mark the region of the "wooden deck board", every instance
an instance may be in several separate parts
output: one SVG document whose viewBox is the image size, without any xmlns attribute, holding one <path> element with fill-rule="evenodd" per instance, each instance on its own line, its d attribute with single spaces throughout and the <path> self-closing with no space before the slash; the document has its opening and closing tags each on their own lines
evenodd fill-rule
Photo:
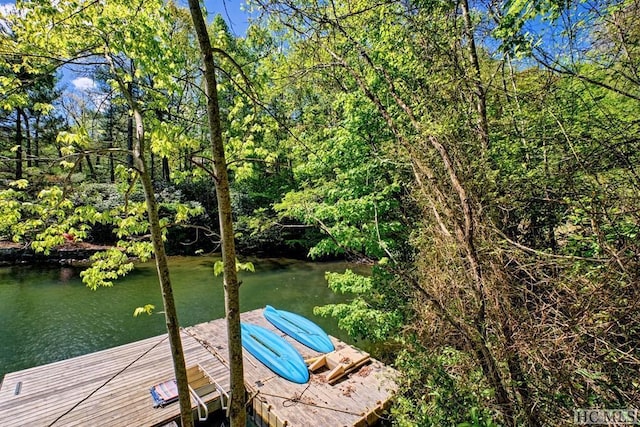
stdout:
<svg viewBox="0 0 640 427">
<path fill-rule="evenodd" d="M 7 374 L 0 385 L 0 426 L 46 426 L 73 407 L 77 406 L 57 422 L 55 426 L 82 426 L 86 425 L 121 426 L 151 426 L 167 424 L 179 415 L 179 404 L 173 403 L 164 408 L 154 408 L 149 390 L 153 385 L 174 377 L 168 339 L 163 335 L 54 363 Z M 334 385 L 327 384 L 321 375 L 312 374 L 309 384 L 294 384 L 278 376 L 245 351 L 245 381 L 257 412 L 261 412 L 270 426 L 278 426 L 285 422 L 290 426 L 306 426 L 310 425 L 337 426 L 356 425 L 390 399 L 396 388 L 393 378 L 398 374 L 373 358 L 362 376 L 358 368 L 343 380 Z M 185 328 L 181 333 L 187 366 L 200 364 L 225 390 L 229 390 L 228 351 L 225 319 L 220 319 Z M 262 309 L 242 314 L 242 321 L 260 325 L 277 333 L 293 345 L 305 359 L 320 355 L 277 330 L 262 315 Z M 339 349 L 348 345 L 332 337 L 333 344 Z M 205 396 L 210 401 L 220 396 L 215 392 Z M 19 395 L 14 395 L 17 383 L 21 383 Z"/>
<path fill-rule="evenodd" d="M 6 375 L 0 389 L 0 425 L 7 426 L 20 425 L 45 426 L 86 398 L 82 403 L 58 421 L 55 425 L 97 425 L 116 426 L 151 425 L 171 420 L 179 414 L 178 404 L 171 404 L 164 408 L 154 408 L 149 390 L 153 385 L 173 377 L 173 369 L 168 341 L 161 336 L 90 354 Z M 187 366 L 200 363 L 217 378 L 221 385 L 228 387 L 228 370 L 193 338 L 183 332 L 182 338 Z M 22 383 L 20 395 L 14 395 L 15 386 L 18 382 Z M 92 395 L 87 397 L 112 377 L 114 378 Z M 210 394 L 208 398 L 215 398 L 218 394 Z"/>
</svg>

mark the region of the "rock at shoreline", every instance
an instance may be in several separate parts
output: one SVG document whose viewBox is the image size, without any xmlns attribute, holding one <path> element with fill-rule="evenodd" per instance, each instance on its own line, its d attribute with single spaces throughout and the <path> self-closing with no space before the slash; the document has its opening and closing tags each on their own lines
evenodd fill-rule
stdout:
<svg viewBox="0 0 640 427">
<path fill-rule="evenodd" d="M 84 242 L 69 241 L 62 245 L 52 249 L 49 255 L 38 253 L 31 249 L 29 245 L 20 244 L 8 241 L 0 241 L 0 265 L 7 265 L 45 263 L 68 265 L 77 265 L 86 264 L 89 258 L 95 253 L 109 249 L 112 246 L 97 245 Z"/>
</svg>

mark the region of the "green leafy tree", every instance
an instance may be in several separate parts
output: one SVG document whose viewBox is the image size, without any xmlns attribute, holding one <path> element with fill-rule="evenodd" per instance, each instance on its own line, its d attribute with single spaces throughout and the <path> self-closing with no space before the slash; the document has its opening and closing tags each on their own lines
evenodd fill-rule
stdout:
<svg viewBox="0 0 640 427">
<path fill-rule="evenodd" d="M 176 377 L 178 384 L 183 425 L 193 425 L 193 420 L 179 327 L 172 291 L 163 240 L 163 227 L 152 183 L 148 160 L 150 142 L 147 136 L 146 108 L 164 109 L 167 105 L 161 91 L 171 91 L 175 88 L 172 73 L 180 59 L 181 51 L 172 48 L 167 29 L 172 21 L 172 6 L 146 2 L 133 9 L 130 4 L 112 3 L 62 4 L 53 10 L 47 2 L 30 1 L 18 3 L 18 8 L 24 13 L 23 26 L 17 34 L 21 44 L 39 52 L 42 57 L 65 58 L 94 58 L 109 68 L 112 86 L 124 97 L 131 112 L 135 132 L 132 136 L 131 168 L 127 175 L 132 181 L 140 179 L 145 199 L 144 209 L 148 223 L 133 223 L 134 217 L 128 216 L 119 224 L 124 233 L 139 232 L 147 224 L 151 234 L 151 242 L 135 249 L 139 255 L 150 253 L 152 246 L 157 266 Z M 123 255 L 114 250 L 98 256 L 94 268 L 85 272 L 84 278 L 91 283 L 105 283 L 104 278 L 111 279 L 125 273 L 130 267 L 122 267 Z M 68 154 L 81 158 L 83 154 L 75 154 L 77 145 L 84 146 L 91 141 L 87 133 L 80 132 L 66 137 L 70 147 Z M 149 78 L 153 79 L 153 88 L 145 85 Z M 64 164 L 73 167 L 74 163 L 66 160 Z M 104 271 L 104 275 L 95 274 L 100 270 Z M 52 19 L 55 25 L 48 26 Z"/>
<path fill-rule="evenodd" d="M 0 54 L 0 108 L 0 120 L 6 142 L 2 148 L 7 155 L 3 162 L 13 164 L 13 178 L 18 179 L 27 178 L 25 168 L 36 166 L 40 155 L 40 142 L 43 122 L 51 113 L 53 109 L 52 103 L 61 95 L 54 88 L 56 81 L 55 75 L 56 63 L 49 58 L 41 58 L 34 55 L 28 62 L 24 61 L 19 51 L 15 30 L 20 28 L 20 17 L 16 10 L 7 8 L 7 13 L 0 15 L 0 38 L 4 50 Z M 37 171 L 29 170 L 30 175 Z"/>
<path fill-rule="evenodd" d="M 335 315 L 350 332 L 379 339 L 391 334 L 393 323 L 401 330 L 402 364 L 413 381 L 403 386 L 403 400 L 395 416 L 407 422 L 437 425 L 492 418 L 507 425 L 535 425 L 570 414 L 570 408 L 596 401 L 618 406 L 634 400 L 638 388 L 622 377 L 630 379 L 638 320 L 628 303 L 637 279 L 637 247 L 630 239 L 637 231 L 635 188 L 635 114 L 637 103 L 634 84 L 634 30 L 628 25 L 636 10 L 631 1 L 592 7 L 581 3 L 509 2 L 499 11 L 467 3 L 416 2 L 409 4 L 312 4 L 294 1 L 256 2 L 271 15 L 270 29 L 286 37 L 286 49 L 273 55 L 274 67 L 290 78 L 278 94 L 295 102 L 288 110 L 302 137 L 294 145 L 327 163 L 306 160 L 308 192 L 289 192 L 278 207 L 285 213 L 322 229 L 329 237 L 312 251 L 365 252 L 382 261 L 378 267 L 396 280 L 381 280 L 377 272 L 366 286 L 350 275 L 329 278 L 338 290 L 363 290 L 350 306 L 324 307 L 319 312 Z M 346 197 L 361 188 L 350 179 L 360 164 L 352 155 L 362 148 L 355 138 L 364 127 L 349 127 L 367 109 L 372 112 L 364 124 L 381 123 L 369 139 L 374 147 L 392 146 L 378 151 L 382 165 L 399 165 L 388 172 L 400 188 L 402 209 L 380 211 L 376 222 L 382 238 L 364 246 L 365 204 L 343 212 Z M 584 11 L 589 18 L 559 34 L 566 39 L 539 39 L 527 48 L 528 35 L 520 31 L 526 21 L 548 13 L 543 30 L 557 31 L 557 17 L 574 24 Z M 395 312 L 380 301 L 404 298 L 401 321 L 376 322 Z M 452 388 L 466 398 L 441 400 L 437 406 L 415 400 L 430 393 L 449 396 Z M 495 41 L 480 38 L 486 28 L 514 43 L 496 52 Z M 394 221 L 409 225 L 410 235 L 388 234 L 393 244 L 382 244 Z M 546 67 L 546 72 L 513 59 L 529 52 Z M 614 341 L 603 337 L 603 324 L 619 323 Z M 585 291 L 596 295 L 586 311 L 576 310 Z M 438 366 L 464 374 L 442 381 Z M 374 178 L 363 181 L 362 188 L 382 192 Z M 344 133 L 344 146 L 333 135 L 336 123 Z M 341 101 L 337 106 L 322 101 L 324 92 Z M 581 326 L 578 336 L 566 332 L 567 325 Z M 607 361 L 608 356 L 625 366 L 617 371 Z M 333 149 L 347 161 L 332 163 Z M 553 342 L 541 336 L 541 327 L 556 338 Z M 415 369 L 424 360 L 432 361 L 429 368 Z M 343 180 L 329 185 L 334 172 Z M 608 350 L 593 352 L 597 341 Z M 351 98 L 360 102 L 357 108 L 348 108 Z M 451 347 L 463 352 L 451 358 Z M 473 385 L 462 378 L 475 378 Z"/>
</svg>

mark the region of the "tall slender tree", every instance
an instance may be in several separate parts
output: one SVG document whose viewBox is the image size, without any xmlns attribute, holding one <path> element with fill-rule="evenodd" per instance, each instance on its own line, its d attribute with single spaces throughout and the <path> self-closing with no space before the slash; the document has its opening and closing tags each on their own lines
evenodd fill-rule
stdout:
<svg viewBox="0 0 640 427">
<path fill-rule="evenodd" d="M 243 369 L 243 355 L 241 339 L 239 291 L 240 283 L 237 276 L 235 244 L 234 239 L 231 200 L 224 141 L 222 135 L 220 112 L 218 101 L 218 95 L 214 54 L 204 17 L 198 0 L 189 0 L 189 7 L 202 56 L 207 100 L 207 111 L 214 165 L 216 193 L 218 204 L 222 250 L 225 303 L 229 349 L 231 391 L 230 416 L 231 425 L 235 427 L 244 427 L 246 423 L 244 374 Z"/>
<path fill-rule="evenodd" d="M 179 393 L 180 409 L 183 426 L 193 426 L 193 417 L 177 313 L 171 285 L 163 239 L 164 230 L 161 224 L 148 162 L 149 148 L 144 110 L 141 105 L 140 97 L 146 97 L 146 103 L 161 108 L 165 99 L 162 95 L 154 97 L 157 92 L 137 90 L 144 76 L 152 76 L 158 85 L 171 90 L 174 80 L 169 71 L 176 68 L 175 61 L 179 60 L 180 54 L 166 37 L 168 27 L 172 21 L 169 10 L 161 1 L 155 2 L 142 1 L 134 8 L 130 3 L 112 2 L 103 5 L 97 2 L 78 3 L 61 3 L 53 12 L 47 2 L 27 1 L 18 5 L 23 12 L 20 31 L 15 31 L 24 53 L 37 51 L 39 57 L 47 57 L 62 63 L 75 60 L 80 57 L 92 59 L 91 63 L 109 66 L 115 87 L 126 100 L 131 112 L 130 152 L 132 172 L 140 178 L 145 198 L 148 221 L 163 301 L 166 324 Z M 90 280 L 96 277 L 88 272 L 84 277 Z M 52 19 L 55 25 L 49 26 Z"/>
</svg>

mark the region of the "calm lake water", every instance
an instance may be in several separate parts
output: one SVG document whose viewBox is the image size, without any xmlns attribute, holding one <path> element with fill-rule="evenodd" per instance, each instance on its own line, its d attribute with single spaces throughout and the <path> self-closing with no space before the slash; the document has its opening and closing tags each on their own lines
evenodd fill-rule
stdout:
<svg viewBox="0 0 640 427">
<path fill-rule="evenodd" d="M 79 269 L 64 267 L 45 267 L 21 266 L 0 268 L 0 379 L 7 373 L 72 357 L 166 333 L 163 313 L 133 317 L 134 308 L 148 304 L 155 304 L 157 313 L 163 309 L 154 263 L 139 264 L 125 279 L 116 282 L 112 288 L 103 288 L 93 292 L 80 281 Z M 338 330 L 334 319 L 320 318 L 311 314 L 314 306 L 345 301 L 347 296 L 333 294 L 327 287 L 323 274 L 327 271 L 343 272 L 347 268 L 359 268 L 342 262 L 318 263 L 280 259 L 252 260 L 256 269 L 256 273 L 241 273 L 241 310 L 246 311 L 260 308 L 268 304 L 307 316 L 323 327 L 327 332 L 349 342 L 347 337 Z M 181 326 L 187 326 L 224 317 L 222 278 L 213 276 L 213 265 L 217 259 L 210 257 L 177 257 L 170 260 L 171 275 Z"/>
</svg>

